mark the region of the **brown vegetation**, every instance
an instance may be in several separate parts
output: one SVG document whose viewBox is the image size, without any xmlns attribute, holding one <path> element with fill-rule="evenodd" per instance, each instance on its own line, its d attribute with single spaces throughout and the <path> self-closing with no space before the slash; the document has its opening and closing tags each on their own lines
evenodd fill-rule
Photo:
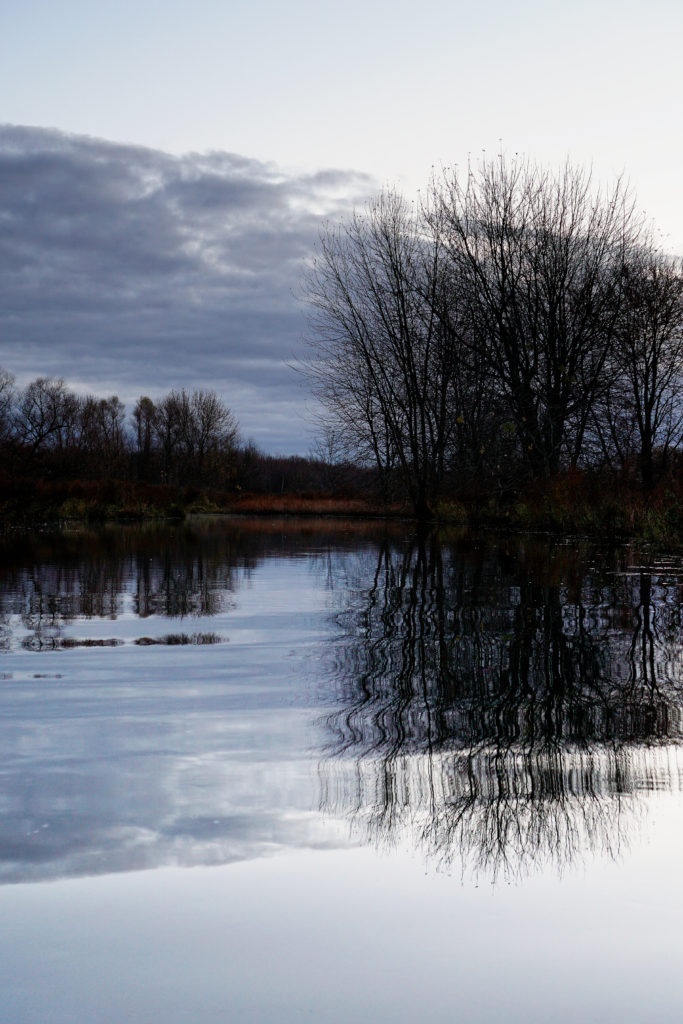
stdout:
<svg viewBox="0 0 683 1024">
<path fill-rule="evenodd" d="M 234 513 L 254 515 L 294 515 L 366 517 L 377 516 L 395 516 L 406 515 L 409 511 L 405 505 L 394 504 L 390 505 L 360 497 L 347 497 L 330 494 L 261 494 L 248 493 L 237 495 L 229 500 L 228 509 Z"/>
</svg>

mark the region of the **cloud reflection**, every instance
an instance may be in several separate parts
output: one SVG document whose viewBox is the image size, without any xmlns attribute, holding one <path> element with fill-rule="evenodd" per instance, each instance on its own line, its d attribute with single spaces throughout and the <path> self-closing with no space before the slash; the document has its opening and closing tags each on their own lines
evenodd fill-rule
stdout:
<svg viewBox="0 0 683 1024">
<path fill-rule="evenodd" d="M 156 524 L 0 539 L 0 616 L 4 629 L 0 681 L 0 883 L 176 865 L 216 864 L 269 855 L 280 849 L 346 845 L 345 835 L 313 811 L 313 776 L 309 751 L 314 695 L 301 684 L 314 627 L 316 638 L 327 632 L 325 598 L 319 597 L 308 620 L 291 607 L 298 587 L 319 586 L 331 546 L 339 553 L 358 546 L 358 525 L 205 519 L 179 524 Z M 246 612 L 244 596 L 258 584 L 258 598 Z M 261 581 L 260 572 L 269 565 L 282 567 Z M 284 598 L 273 589 L 277 580 L 287 581 Z"/>
<path fill-rule="evenodd" d="M 0 882 L 176 865 L 213 864 L 269 855 L 275 850 L 366 842 L 382 846 L 413 844 L 441 868 L 510 879 L 547 866 L 561 871 L 594 855 L 619 856 L 642 827 L 650 793 L 683 790 L 682 618 L 683 573 L 677 563 L 638 566 L 580 545 L 556 547 L 543 541 L 476 542 L 469 536 L 415 538 L 404 527 L 376 524 L 200 519 L 181 525 L 134 526 L 0 541 L 0 615 L 4 651 L 0 663 Z"/>
</svg>

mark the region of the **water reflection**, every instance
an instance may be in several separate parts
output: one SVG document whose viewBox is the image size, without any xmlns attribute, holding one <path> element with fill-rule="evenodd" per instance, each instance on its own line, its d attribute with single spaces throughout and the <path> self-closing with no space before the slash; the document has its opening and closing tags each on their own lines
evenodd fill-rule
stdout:
<svg viewBox="0 0 683 1024">
<path fill-rule="evenodd" d="M 225 607 L 235 586 L 235 575 L 249 570 L 251 562 L 246 552 L 234 553 L 226 536 L 199 524 L 180 529 L 171 525 L 134 529 L 112 529 L 101 532 L 47 535 L 38 540 L 27 538 L 12 551 L 3 551 L 4 570 L 0 592 L 0 615 L 5 626 L 3 640 L 6 648 L 12 637 L 6 623 L 18 615 L 27 633 L 22 644 L 34 650 L 59 647 L 64 627 L 80 619 L 116 619 L 129 609 L 138 619 L 156 615 L 179 618 L 215 615 Z"/>
<path fill-rule="evenodd" d="M 586 545 L 557 546 L 538 540 L 484 540 L 465 535 L 418 538 L 399 525 L 204 520 L 178 526 L 134 527 L 16 539 L 0 549 L 0 882 L 175 864 L 215 863 L 264 855 L 278 848 L 346 842 L 331 822 L 352 822 L 354 837 L 377 844 L 416 844 L 443 866 L 461 862 L 488 875 L 525 873 L 532 865 L 565 866 L 592 853 L 620 854 L 642 822 L 648 793 L 682 789 L 683 687 L 681 628 L 683 573 L 678 562 L 640 564 L 630 552 L 603 554 Z"/>
<path fill-rule="evenodd" d="M 676 750 L 683 724 L 680 626 L 681 588 L 680 574 L 645 566 L 631 571 L 580 546 L 550 548 L 543 543 L 511 542 L 479 550 L 441 544 L 433 538 L 399 547 L 384 543 L 371 564 L 359 564 L 353 599 L 339 617 L 341 628 L 330 673 L 340 704 L 328 718 L 328 762 L 321 765 L 324 810 L 351 816 L 358 834 L 382 844 L 402 842 L 409 836 L 445 866 L 456 859 L 489 875 L 520 873 L 551 860 L 559 868 L 590 852 L 618 853 L 643 809 L 636 796 L 647 789 L 680 787 L 681 771 Z"/>
<path fill-rule="evenodd" d="M 313 813 L 310 738 L 315 693 L 305 691 L 305 668 L 311 648 L 328 634 L 327 592 L 330 563 L 373 542 L 372 526 L 205 520 L 182 525 L 135 526 L 11 539 L 0 551 L 0 603 L 4 652 L 0 660 L 0 883 L 150 868 L 165 864 L 215 864 L 266 855 L 279 848 L 329 844 L 336 833 Z"/>
<path fill-rule="evenodd" d="M 48 650 L 77 645 L 80 638 L 64 637 L 65 628 L 81 621 L 96 620 L 113 622 L 125 615 L 143 620 L 155 617 L 184 620 L 214 617 L 234 607 L 236 590 L 248 583 L 256 568 L 269 557 L 305 557 L 317 565 L 328 558 L 332 545 L 339 552 L 353 548 L 378 532 L 377 526 L 342 521 L 334 526 L 316 521 L 297 524 L 283 520 L 227 520 L 216 517 L 198 517 L 183 524 L 155 523 L 136 526 L 12 536 L 0 541 L 0 650 L 21 642 L 29 650 Z M 190 635 L 190 642 L 212 642 L 208 632 L 182 630 L 168 637 Z M 19 641 L 17 619 L 26 632 Z M 138 641 L 145 643 L 144 631 Z"/>
</svg>

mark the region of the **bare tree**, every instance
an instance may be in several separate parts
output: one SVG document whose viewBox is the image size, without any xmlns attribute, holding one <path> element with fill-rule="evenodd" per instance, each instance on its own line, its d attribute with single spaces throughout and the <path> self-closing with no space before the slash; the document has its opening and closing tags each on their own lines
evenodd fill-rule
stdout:
<svg viewBox="0 0 683 1024">
<path fill-rule="evenodd" d="M 639 231 L 628 190 L 620 180 L 609 193 L 594 189 L 590 173 L 567 164 L 556 174 L 524 160 L 485 160 L 476 168 L 446 171 L 433 189 L 431 220 L 438 216 L 454 279 L 470 308 L 460 340 L 483 355 L 509 409 L 521 455 L 533 476 L 548 478 L 579 456 L 590 410 L 603 381 L 603 370 L 616 334 L 622 298 L 622 273 L 626 257 L 632 250 Z"/>
<path fill-rule="evenodd" d="M 78 420 L 80 432 L 78 447 L 82 453 L 90 458 L 95 475 L 117 475 L 123 468 L 122 460 L 126 450 L 126 437 L 124 424 L 125 414 L 125 406 L 117 396 L 99 399 L 91 394 L 80 399 Z"/>
<path fill-rule="evenodd" d="M 173 390 L 156 402 L 156 411 L 154 419 L 154 439 L 160 455 L 162 482 L 170 482 L 174 480 L 181 433 L 181 397 L 177 391 Z"/>
<path fill-rule="evenodd" d="M 311 357 L 304 369 L 314 392 L 329 414 L 328 424 L 337 423 L 351 451 L 362 461 L 373 460 L 384 474 L 396 464 L 418 518 L 429 518 L 442 486 L 453 423 L 449 402 L 452 361 L 448 318 L 442 316 L 440 239 L 420 214 L 395 192 L 384 192 L 363 211 L 355 213 L 347 223 L 325 230 L 304 290 L 312 308 Z"/>
<path fill-rule="evenodd" d="M 66 447 L 72 439 L 77 428 L 78 408 L 79 404 L 76 396 L 66 388 L 64 381 L 60 378 L 51 378 L 41 377 L 28 384 L 21 394 L 14 420 L 14 432 L 19 442 L 25 446 L 32 455 L 45 448 L 58 449 Z"/>
<path fill-rule="evenodd" d="M 656 482 L 656 459 L 665 468 L 670 448 L 679 443 L 683 434 L 683 407 L 680 400 L 683 369 L 683 269 L 680 262 L 648 246 L 634 251 L 624 267 L 622 282 L 624 301 L 617 327 L 612 363 L 611 385 L 596 412 L 596 426 L 606 451 L 623 466 L 637 458 L 643 493 L 651 491 Z"/>
<path fill-rule="evenodd" d="M 16 398 L 15 377 L 10 373 L 0 366 L 0 442 L 6 443 L 12 433 L 14 409 Z"/>
<path fill-rule="evenodd" d="M 229 474 L 228 466 L 238 442 L 239 432 L 236 420 L 230 409 L 214 392 L 199 390 L 190 393 L 183 389 L 179 391 L 173 390 L 157 402 L 152 422 L 154 441 L 160 453 L 163 479 L 178 482 L 207 483 L 224 483 Z M 140 423 L 144 425 L 144 418 L 151 411 L 138 402 Z"/>
<path fill-rule="evenodd" d="M 135 433 L 135 449 L 137 456 L 137 468 L 138 476 L 145 480 L 149 477 L 152 453 L 152 444 L 154 432 L 154 423 L 156 415 L 156 407 L 153 401 L 147 396 L 141 396 L 135 405 L 132 416 Z"/>
<path fill-rule="evenodd" d="M 224 475 L 226 458 L 232 454 L 237 444 L 239 433 L 236 419 L 229 408 L 213 391 L 196 390 L 190 396 L 183 390 L 180 396 L 181 437 L 188 471 L 200 484 L 210 477 L 214 480 Z"/>
</svg>

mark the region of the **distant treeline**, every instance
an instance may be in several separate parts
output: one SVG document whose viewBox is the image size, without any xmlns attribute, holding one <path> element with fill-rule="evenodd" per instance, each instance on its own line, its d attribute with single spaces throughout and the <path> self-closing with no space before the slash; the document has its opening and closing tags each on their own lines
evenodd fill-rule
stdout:
<svg viewBox="0 0 683 1024">
<path fill-rule="evenodd" d="M 364 473 L 349 466 L 328 466 L 319 458 L 273 456 L 262 453 L 252 442 L 242 443 L 236 419 L 229 407 L 214 391 L 175 389 L 155 401 L 146 395 L 139 398 L 129 415 L 118 396 L 103 398 L 75 393 L 61 378 L 39 377 L 20 389 L 9 372 L 0 369 L 0 465 L 6 488 L 19 479 L 38 480 L 46 484 L 73 480 L 97 482 L 118 481 L 215 492 L 245 491 L 284 494 L 325 491 L 346 486 L 362 486 Z"/>
</svg>

